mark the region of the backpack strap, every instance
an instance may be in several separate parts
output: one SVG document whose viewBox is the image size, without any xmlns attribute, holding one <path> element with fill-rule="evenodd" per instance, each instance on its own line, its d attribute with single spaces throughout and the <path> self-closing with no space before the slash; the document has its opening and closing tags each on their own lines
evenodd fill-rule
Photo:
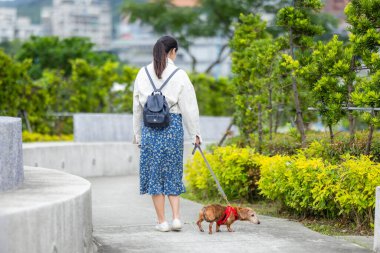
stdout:
<svg viewBox="0 0 380 253">
<path fill-rule="evenodd" d="M 145 66 L 145 71 L 147 75 L 154 90 L 155 93 L 157 90 L 151 77 L 148 71 L 147 66 Z"/>
<path fill-rule="evenodd" d="M 178 69 L 175 69 L 172 73 L 166 80 L 162 85 L 157 91 L 161 91 L 164 87 L 170 80 L 172 78 L 176 72 L 180 70 L 180 68 L 176 68 Z"/>
<path fill-rule="evenodd" d="M 175 69 L 172 73 L 166 80 L 159 89 L 156 88 L 152 79 L 148 71 L 147 66 L 145 66 L 145 69 L 146 73 L 149 78 L 151 84 L 154 90 L 154 92 L 161 92 L 161 91 L 164 87 L 170 80 L 174 75 L 176 72 L 180 70 L 180 68 Z"/>
</svg>

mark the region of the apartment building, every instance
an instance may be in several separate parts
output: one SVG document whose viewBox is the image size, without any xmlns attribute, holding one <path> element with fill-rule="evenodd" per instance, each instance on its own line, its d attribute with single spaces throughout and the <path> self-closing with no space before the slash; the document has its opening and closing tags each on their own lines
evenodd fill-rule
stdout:
<svg viewBox="0 0 380 253">
<path fill-rule="evenodd" d="M 27 40 L 30 36 L 35 35 L 37 36 L 40 35 L 42 30 L 40 25 L 36 25 L 32 23 L 30 19 L 26 17 L 19 17 L 17 13 L 17 9 L 9 7 L 0 7 L 0 42 L 7 41 L 12 41 L 16 39 Z"/>
<path fill-rule="evenodd" d="M 63 38 L 76 36 L 83 37 L 88 37 L 95 44 L 97 49 L 102 50 L 108 49 L 112 38 L 112 17 L 110 7 L 108 1 L 104 0 L 53 0 L 53 3 L 51 7 L 43 7 L 41 14 L 41 19 L 44 35 L 54 35 Z"/>
</svg>

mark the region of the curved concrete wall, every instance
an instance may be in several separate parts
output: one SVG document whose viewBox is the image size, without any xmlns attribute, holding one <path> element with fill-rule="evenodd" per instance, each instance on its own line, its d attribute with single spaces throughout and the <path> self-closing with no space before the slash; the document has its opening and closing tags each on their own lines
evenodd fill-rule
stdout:
<svg viewBox="0 0 380 253">
<path fill-rule="evenodd" d="M 84 177 L 105 176 L 131 175 L 135 175 L 139 173 L 139 157 L 140 153 L 139 148 L 135 144 L 123 142 L 111 143 L 77 143 L 69 142 L 65 143 L 29 143 L 23 144 L 24 160 L 24 164 L 28 166 L 42 167 L 60 170 L 76 175 Z M 184 150 L 184 163 L 191 156 L 191 152 L 193 147 L 191 143 L 185 143 Z"/>
<path fill-rule="evenodd" d="M 91 185 L 88 181 L 82 178 L 55 170 L 38 168 L 33 168 L 25 167 L 25 180 L 23 185 L 16 190 L 0 193 L 0 252 L 25 253 L 91 253 L 95 251 L 92 239 Z"/>
<path fill-rule="evenodd" d="M 128 175 L 138 173 L 139 151 L 138 146 L 130 143 L 78 143 L 68 142 L 66 143 L 32 143 L 23 145 L 24 157 L 24 165 L 31 166 L 49 168 L 64 171 L 75 175 L 84 177 L 105 176 Z"/>
<path fill-rule="evenodd" d="M 24 177 L 23 167 L 22 144 L 22 127 L 20 118 L 4 117 L 0 117 L 0 191 L 10 190 L 15 188 L 22 184 Z"/>
</svg>

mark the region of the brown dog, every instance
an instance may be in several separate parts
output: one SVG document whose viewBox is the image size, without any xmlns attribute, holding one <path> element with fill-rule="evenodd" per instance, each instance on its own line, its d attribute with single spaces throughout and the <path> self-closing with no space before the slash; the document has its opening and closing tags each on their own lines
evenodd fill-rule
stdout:
<svg viewBox="0 0 380 253">
<path fill-rule="evenodd" d="M 204 207 L 200 210 L 199 215 L 199 220 L 196 222 L 201 232 L 205 232 L 204 231 L 201 225 L 202 221 L 204 220 L 210 223 L 209 226 L 209 234 L 212 234 L 212 227 L 214 222 L 217 222 L 216 227 L 216 232 L 220 232 L 220 225 L 227 225 L 228 232 L 233 232 L 231 225 L 237 220 L 245 221 L 249 221 L 255 224 L 260 224 L 259 220 L 256 213 L 250 208 L 234 207 L 228 207 L 216 204 L 212 204 Z"/>
</svg>

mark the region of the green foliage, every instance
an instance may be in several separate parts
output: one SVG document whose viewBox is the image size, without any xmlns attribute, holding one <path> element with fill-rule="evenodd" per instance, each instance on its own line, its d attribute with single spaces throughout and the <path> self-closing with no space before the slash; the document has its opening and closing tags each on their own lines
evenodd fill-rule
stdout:
<svg viewBox="0 0 380 253">
<path fill-rule="evenodd" d="M 47 69 L 43 72 L 43 76 L 34 83 L 46 92 L 47 99 L 44 105 L 46 113 L 42 119 L 46 119 L 40 124 L 45 126 L 44 130 L 40 130 L 37 132 L 59 134 L 72 132 L 72 123 L 70 118 L 61 118 L 55 119 L 52 123 L 52 118 L 47 114 L 70 112 L 90 112 L 107 113 L 132 112 L 132 85 L 138 70 L 130 67 L 121 65 L 119 62 L 107 61 L 103 65 L 99 66 L 94 65 L 82 59 L 71 60 L 72 70 L 70 76 L 65 77 L 63 70 L 51 70 Z M 113 91 L 113 85 L 117 83 L 124 85 L 124 89 Z"/>
<path fill-rule="evenodd" d="M 207 158 L 227 195 L 230 200 L 257 198 L 257 193 L 269 199 L 279 201 L 290 210 L 299 214 L 333 218 L 343 217 L 354 222 L 357 227 L 373 225 L 373 214 L 375 202 L 375 189 L 380 183 L 380 164 L 374 162 L 367 156 L 354 157 L 349 155 L 342 156 L 341 162 L 333 164 L 319 156 L 324 148 L 317 142 L 313 142 L 309 149 L 299 150 L 294 156 L 276 155 L 271 157 L 257 154 L 253 149 L 245 148 L 238 148 L 234 146 L 221 147 L 214 149 L 212 153 L 206 153 Z M 215 199 L 219 195 L 216 185 L 201 156 L 198 154 L 186 164 L 185 174 L 190 192 L 198 197 Z"/>
<path fill-rule="evenodd" d="M 42 121 L 42 117 L 45 112 L 44 104 L 46 103 L 47 95 L 45 91 L 33 83 L 28 74 L 31 64 L 30 60 L 25 60 L 21 62 L 17 62 L 12 59 L 1 51 L 0 52 L 0 115 L 4 115 L 16 117 L 27 117 L 31 124 L 35 124 Z"/>
<path fill-rule="evenodd" d="M 312 15 L 319 11 L 322 7 L 321 1 L 317 0 L 310 1 L 308 0 L 295 0 L 293 6 L 284 7 L 278 11 L 277 16 L 277 25 L 284 27 L 286 31 L 291 31 L 292 39 L 295 45 L 299 46 L 303 49 L 307 49 L 313 45 L 313 36 L 320 35 L 323 31 L 322 25 L 316 24 L 315 20 L 312 20 Z"/>
<path fill-rule="evenodd" d="M 232 71 L 234 75 L 233 81 L 235 85 L 235 118 L 242 134 L 246 138 L 257 126 L 257 119 L 255 116 L 258 102 L 265 99 L 263 93 L 264 86 L 272 81 L 270 78 L 273 72 L 271 67 L 273 59 L 276 55 L 277 44 L 272 41 L 265 29 L 266 24 L 260 20 L 260 16 L 251 15 L 240 15 L 240 23 L 236 24 L 235 34 L 230 43 L 233 50 L 232 57 Z"/>
<path fill-rule="evenodd" d="M 359 106 L 370 107 L 380 107 L 380 88 L 379 84 L 380 76 L 380 58 L 379 54 L 380 46 L 380 35 L 378 31 L 380 20 L 380 14 L 372 11 L 380 7 L 380 0 L 354 0 L 347 4 L 345 11 L 348 23 L 352 25 L 350 29 L 352 33 L 349 40 L 352 42 L 355 54 L 361 58 L 362 62 L 369 70 L 368 75 L 357 79 L 357 87 L 352 95 L 352 99 L 355 104 Z M 380 125 L 380 114 L 374 111 L 370 111 L 362 114 L 364 119 L 370 125 L 370 131 L 368 140 L 366 153 L 370 151 L 372 141 L 371 137 L 374 129 Z"/>
<path fill-rule="evenodd" d="M 359 106 L 371 108 L 380 107 L 380 89 L 379 85 L 380 79 L 380 69 L 373 74 L 367 77 L 360 78 L 357 83 L 355 92 L 352 93 L 352 99 L 355 104 Z M 378 112 L 374 111 L 368 111 L 363 113 L 362 112 L 363 119 L 371 125 L 378 127 L 380 126 L 380 116 Z"/>
<path fill-rule="evenodd" d="M 20 61 L 31 58 L 32 64 L 30 71 L 29 70 L 30 76 L 34 79 L 41 78 L 43 70 L 48 69 L 52 69 L 63 70 L 64 75 L 67 76 L 71 73 L 71 66 L 70 61 L 79 58 L 84 59 L 89 62 L 96 65 L 101 65 L 108 60 L 116 60 L 115 56 L 110 54 L 93 52 L 94 44 L 87 38 L 74 37 L 62 39 L 53 36 L 51 37 L 37 37 L 33 36 L 29 40 L 22 44 L 21 48 L 16 55 L 16 59 Z"/>
<path fill-rule="evenodd" d="M 199 4 L 193 7 L 182 7 L 174 6 L 170 0 L 149 1 L 142 3 L 137 3 L 133 0 L 126 0 L 122 11 L 130 16 L 132 22 L 140 21 L 144 24 L 152 26 L 154 31 L 159 34 L 171 34 L 179 40 L 180 45 L 193 59 L 193 71 L 195 71 L 195 67 L 197 60 L 189 49 L 195 39 L 202 37 L 213 37 L 218 36 L 226 38 L 232 38 L 234 31 L 232 24 L 237 21 L 240 14 L 248 14 L 254 12 L 259 8 L 269 4 L 261 0 L 243 0 L 239 1 L 223 0 L 205 0 L 199 1 Z M 208 72 L 218 63 L 224 58 L 223 52 L 226 49 L 227 43 L 221 47 L 221 52 L 212 64 L 207 68 L 206 72 Z"/>
<path fill-rule="evenodd" d="M 312 53 L 310 61 L 307 65 L 300 69 L 296 70 L 296 74 L 304 79 L 305 83 L 309 85 L 314 104 L 322 117 L 322 119 L 327 125 L 331 127 L 337 123 L 343 117 L 345 113 L 342 108 L 342 105 L 349 104 L 349 100 L 348 87 L 352 83 L 355 78 L 355 73 L 352 68 L 351 64 L 351 60 L 353 56 L 352 47 L 348 46 L 343 46 L 343 42 L 338 40 L 338 36 L 334 36 L 331 41 L 325 44 L 320 41 L 317 44 Z"/>
<path fill-rule="evenodd" d="M 335 165 L 316 157 L 312 158 L 307 156 L 304 152 L 301 152 L 293 157 L 284 156 L 264 157 L 260 160 L 261 164 L 261 177 L 258 184 L 262 194 L 268 198 L 282 201 L 284 205 L 300 213 L 318 215 L 326 217 L 335 218 L 341 216 L 351 219 L 355 222 L 358 227 L 371 224 L 373 221 L 373 215 L 375 200 L 375 192 L 376 186 L 380 184 L 380 164 L 374 163 L 367 156 L 353 157 L 344 155 L 342 163 Z"/>
<path fill-rule="evenodd" d="M 224 78 L 215 78 L 211 76 L 204 74 L 196 74 L 194 73 L 189 76 L 194 86 L 196 92 L 199 109 L 201 115 L 216 116 L 229 116 L 233 114 L 233 88 L 230 79 Z"/>
<path fill-rule="evenodd" d="M 22 45 L 22 43 L 20 40 L 16 39 L 17 40 L 9 41 L 5 40 L 5 41 L 0 42 L 0 49 L 1 49 L 8 55 L 12 57 L 14 57 L 20 49 Z"/>
<path fill-rule="evenodd" d="M 329 136 L 324 133 L 316 132 L 308 132 L 306 143 L 307 150 L 312 158 L 314 153 L 316 157 L 320 157 L 334 164 L 341 162 L 341 156 L 347 154 L 354 156 L 359 156 L 365 153 L 368 131 L 356 131 L 353 141 L 347 132 L 341 132 L 335 136 L 334 143 L 330 143 Z M 272 139 L 269 139 L 269 136 L 265 136 L 264 141 L 265 145 L 262 146 L 262 153 L 269 156 L 280 155 L 295 155 L 301 147 L 301 143 L 298 135 L 291 135 L 288 133 L 277 133 L 272 136 Z M 233 139 L 231 139 L 226 143 L 229 145 L 236 145 L 241 148 L 247 144 L 252 147 L 257 149 L 259 145 L 257 138 L 252 138 L 248 141 L 239 136 Z M 375 162 L 380 162 L 380 133 L 374 133 L 372 148 L 370 154 L 371 159 Z"/>
<path fill-rule="evenodd" d="M 253 149 L 247 148 L 237 148 L 233 146 L 228 147 L 223 147 L 215 148 L 212 153 L 206 153 L 205 155 L 213 170 L 220 182 L 223 189 L 230 200 L 239 199 L 250 199 L 258 197 L 256 183 L 259 178 L 259 172 L 256 160 L 256 155 Z M 192 193 L 199 197 L 211 199 L 218 198 L 219 194 L 216 184 L 204 162 L 202 156 L 198 153 L 196 153 L 193 159 L 186 164 L 185 178 L 189 188 Z"/>
</svg>

